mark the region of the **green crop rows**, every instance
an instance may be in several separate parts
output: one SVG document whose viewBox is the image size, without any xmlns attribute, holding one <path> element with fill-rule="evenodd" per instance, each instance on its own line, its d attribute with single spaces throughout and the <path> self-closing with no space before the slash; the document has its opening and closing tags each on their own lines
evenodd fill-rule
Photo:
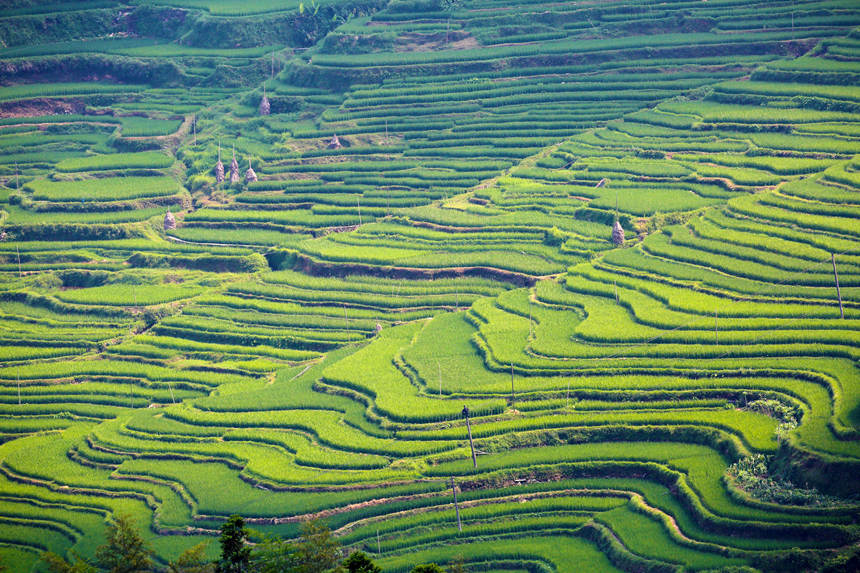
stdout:
<svg viewBox="0 0 860 573">
<path fill-rule="evenodd" d="M 163 566 L 201 540 L 215 559 L 219 526 L 233 513 L 240 513 L 258 533 L 297 537 L 302 520 L 321 516 L 346 551 L 363 550 L 386 571 L 409 571 L 417 563 L 462 561 L 473 571 L 838 571 L 857 561 L 860 437 L 860 8 L 853 2 L 595 2 L 245 2 L 202 0 L 88 2 L 6 7 L 0 24 L 0 339 L 0 564 L 12 571 L 47 571 L 41 551 L 92 556 L 112 515 L 130 514 Z"/>
</svg>

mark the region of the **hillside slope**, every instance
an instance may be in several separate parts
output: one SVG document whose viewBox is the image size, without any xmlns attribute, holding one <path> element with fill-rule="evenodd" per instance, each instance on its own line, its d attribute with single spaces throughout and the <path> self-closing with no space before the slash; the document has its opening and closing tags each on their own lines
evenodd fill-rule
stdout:
<svg viewBox="0 0 860 573">
<path fill-rule="evenodd" d="M 474 570 L 576 571 L 841 570 L 856 553 L 860 452 L 860 386 L 857 343 L 860 306 L 860 91 L 860 12 L 854 2 L 621 2 L 589 4 L 412 1 L 303 3 L 164 0 L 157 3 L 90 2 L 4 6 L 0 25 L 2 80 L 0 91 L 0 410 L 0 562 L 14 570 L 44 570 L 40 551 L 92 555 L 112 514 L 133 516 L 163 564 L 199 541 L 213 541 L 226 517 L 238 512 L 258 531 L 293 537 L 303 519 L 319 515 L 348 549 L 361 548 L 389 571 L 408 571 L 418 562 L 463 560 Z M 451 487 L 457 489 L 462 530 L 457 529 Z"/>
</svg>

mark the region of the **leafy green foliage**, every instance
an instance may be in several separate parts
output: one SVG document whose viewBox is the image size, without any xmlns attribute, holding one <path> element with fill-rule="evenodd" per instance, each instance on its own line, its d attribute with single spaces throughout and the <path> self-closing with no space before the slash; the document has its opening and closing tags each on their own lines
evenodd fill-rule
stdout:
<svg viewBox="0 0 860 573">
<path fill-rule="evenodd" d="M 334 567 L 340 559 L 340 549 L 339 544 L 328 527 L 316 520 L 309 520 L 302 523 L 300 530 L 301 536 L 296 548 L 296 555 L 298 563 L 298 570 L 303 573 L 321 573 Z"/>
<path fill-rule="evenodd" d="M 221 548 L 221 555 L 216 568 L 217 573 L 240 573 L 247 570 L 250 562 L 251 548 L 247 546 L 248 531 L 245 527 L 245 523 L 242 517 L 234 514 L 222 525 L 219 541 Z"/>
<path fill-rule="evenodd" d="M 364 553 L 360 551 L 352 552 L 343 562 L 342 565 L 350 573 L 381 573 L 382 569 L 377 565 Z"/>
<path fill-rule="evenodd" d="M 215 573 L 216 569 L 216 564 L 209 561 L 205 555 L 205 552 L 207 544 L 202 542 L 184 551 L 175 561 L 171 561 L 168 565 L 168 573 Z"/>
<path fill-rule="evenodd" d="M 444 569 L 443 569 L 438 565 L 434 563 L 425 564 L 417 565 L 411 569 L 410 573 L 444 573 Z"/>
<path fill-rule="evenodd" d="M 731 477 L 739 487 L 755 498 L 763 501 L 776 503 L 807 506 L 818 506 L 836 503 L 836 499 L 820 494 L 817 490 L 799 488 L 785 480 L 774 479 L 770 474 L 767 457 L 761 454 L 754 454 L 738 461 L 727 468 L 727 475 Z"/>
</svg>

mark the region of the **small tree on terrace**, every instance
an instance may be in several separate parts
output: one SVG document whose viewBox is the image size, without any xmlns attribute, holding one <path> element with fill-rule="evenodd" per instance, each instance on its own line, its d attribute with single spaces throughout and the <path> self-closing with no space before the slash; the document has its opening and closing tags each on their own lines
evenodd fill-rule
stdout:
<svg viewBox="0 0 860 573">
<path fill-rule="evenodd" d="M 464 557 L 461 555 L 457 555 L 449 562 L 445 573 L 465 573 L 464 561 Z"/>
<path fill-rule="evenodd" d="M 360 551 L 356 551 L 349 556 L 342 564 L 349 573 L 381 573 L 382 569 L 377 565 L 364 553 Z"/>
<path fill-rule="evenodd" d="M 168 573 L 215 573 L 215 564 L 207 560 L 205 553 L 207 543 L 202 542 L 184 551 L 176 560 L 169 563 L 167 568 Z"/>
<path fill-rule="evenodd" d="M 153 566 L 152 559 L 153 551 L 136 530 L 134 522 L 130 516 L 125 514 L 121 514 L 116 517 L 115 522 L 107 526 L 107 543 L 96 549 L 96 562 L 99 567 L 112 573 L 137 573 L 152 570 Z"/>
<path fill-rule="evenodd" d="M 447 45 L 449 41 L 449 35 L 451 16 L 455 10 L 456 11 L 461 6 L 462 0 L 439 0 L 439 6 L 447 15 L 446 40 Z"/>
<path fill-rule="evenodd" d="M 299 570 L 303 573 L 321 573 L 337 566 L 340 559 L 339 543 L 334 538 L 329 528 L 314 518 L 303 523 L 301 527 L 301 538 L 297 548 L 297 560 L 299 564 Z"/>
<path fill-rule="evenodd" d="M 53 552 L 48 551 L 42 553 L 40 557 L 48 566 L 49 570 L 55 573 L 96 573 L 97 571 L 95 567 L 73 552 L 72 553 L 72 560 L 68 560 Z"/>
<path fill-rule="evenodd" d="M 245 545 L 248 535 L 243 518 L 238 515 L 232 515 L 221 528 L 221 535 L 219 541 L 222 549 L 221 556 L 216 569 L 217 573 L 244 573 L 249 570 L 250 557 L 251 549 Z"/>
<path fill-rule="evenodd" d="M 297 550 L 295 544 L 276 536 L 268 536 L 255 546 L 251 556 L 251 568 L 256 573 L 282 573 L 295 571 L 297 566 Z"/>
</svg>

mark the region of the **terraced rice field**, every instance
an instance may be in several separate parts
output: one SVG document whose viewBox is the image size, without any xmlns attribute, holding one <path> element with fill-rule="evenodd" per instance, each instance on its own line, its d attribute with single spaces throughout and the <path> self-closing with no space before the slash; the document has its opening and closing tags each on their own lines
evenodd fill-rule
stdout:
<svg viewBox="0 0 860 573">
<path fill-rule="evenodd" d="M 860 451 L 860 224 L 860 31 L 856 2 L 622 2 L 587 4 L 497 1 L 264 3 L 164 0 L 151 5 L 104 2 L 3 8 L 0 55 L 9 84 L 0 89 L 0 564 L 12 571 L 46 570 L 41 551 L 92 556 L 114 514 L 132 515 L 162 566 L 202 540 L 215 559 L 219 527 L 238 513 L 259 533 L 296 537 L 302 520 L 320 516 L 346 550 L 364 550 L 386 571 L 409 571 L 416 563 L 464 561 L 470 571 L 848 571 L 857 558 Z"/>
</svg>

